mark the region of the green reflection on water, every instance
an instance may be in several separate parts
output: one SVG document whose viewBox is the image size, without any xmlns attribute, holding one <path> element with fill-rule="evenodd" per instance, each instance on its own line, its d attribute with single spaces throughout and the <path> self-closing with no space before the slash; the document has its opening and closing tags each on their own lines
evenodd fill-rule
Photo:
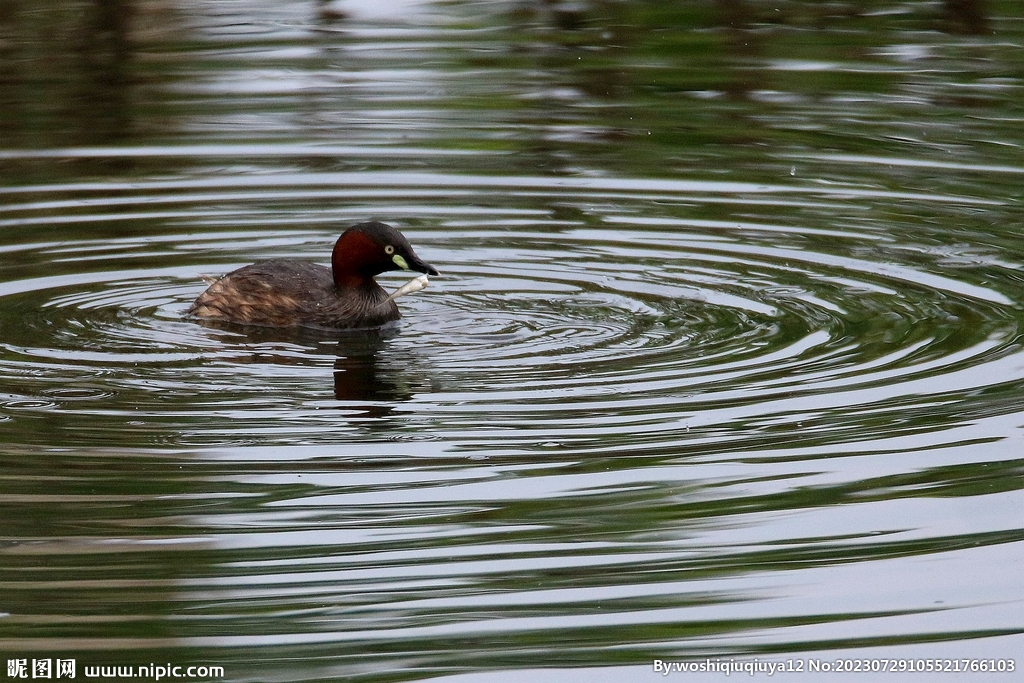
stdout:
<svg viewBox="0 0 1024 683">
<path fill-rule="evenodd" d="M 415 356 L 335 354 L 307 341 L 249 338 L 216 362 L 162 357 L 105 369 L 75 357 L 48 375 L 12 351 L 2 360 L 25 369 L 5 377 L 0 485 L 5 498 L 0 639 L 17 639 L 11 651 L 52 651 L 79 637 L 119 661 L 215 661 L 255 679 L 254 665 L 382 680 L 471 668 L 646 663 L 650 657 L 903 644 L 1019 632 L 993 618 L 927 630 L 895 626 L 868 635 L 773 643 L 769 635 L 787 627 L 912 615 L 941 609 L 924 600 L 892 608 L 762 606 L 759 597 L 785 593 L 775 575 L 895 560 L 928 557 L 945 577 L 963 569 L 948 553 L 1004 547 L 1003 562 L 1022 537 L 1015 525 L 910 522 L 871 511 L 855 530 L 833 531 L 831 513 L 945 499 L 978 506 L 1022 488 L 1021 461 L 997 447 L 1007 433 L 978 435 L 969 426 L 1018 412 L 1022 379 L 1011 372 L 967 390 L 875 398 L 864 411 L 820 410 L 799 419 L 785 394 L 777 411 L 655 433 L 630 420 L 653 412 L 646 400 L 595 408 L 586 418 L 622 419 L 625 427 L 550 438 L 552 426 L 480 409 L 448 414 L 440 425 L 402 405 L 434 389 L 430 366 Z M 174 214 L 120 218 L 103 200 L 137 197 L 140 179 L 210 179 L 308 172 L 415 170 L 499 176 L 692 178 L 749 183 L 837 184 L 869 193 L 841 204 L 777 203 L 743 194 L 673 203 L 499 187 L 469 195 L 476 207 L 530 211 L 556 226 L 533 234 L 532 248 L 557 252 L 565 242 L 541 240 L 564 229 L 608 230 L 607 215 L 730 222 L 751 244 L 910 266 L 1019 299 L 1021 17 L 1016 3 L 988 2 L 989 17 L 972 14 L 973 3 L 919 4 L 894 13 L 831 3 L 792 2 L 779 9 L 756 3 L 580 3 L 565 11 L 528 3 L 449 27 L 391 40 L 348 20 L 322 18 L 315 30 L 213 37 L 189 9 L 156 3 L 52 3 L 46 13 L 25 2 L 5 4 L 0 15 L 0 152 L 102 146 L 98 154 L 6 155 L 0 161 L 4 188 L 41 184 L 42 192 L 5 192 L 1 247 L 82 241 L 106 257 L 89 263 L 34 249 L 5 251 L 0 281 L 220 261 L 220 254 L 175 253 L 176 244 L 210 229 L 238 230 L 336 209 L 335 198 L 209 197 L 224 216 Z M 925 343 L 937 358 L 994 338 L 992 359 L 1018 352 L 1019 307 L 961 300 L 880 326 L 877 310 L 902 297 L 910 313 L 935 290 L 907 282 L 897 296 L 849 295 L 839 335 L 870 362 L 890 347 Z M 60 291 L 2 297 L 2 342 L 26 348 L 55 328 L 68 355 L 110 340 L 99 329 L 119 329 L 122 307 L 43 309 Z M 669 336 L 696 319 L 689 301 L 659 317 L 658 297 L 646 297 L 654 311 L 628 319 L 634 339 L 663 324 Z M 190 442 L 229 450 L 240 439 L 281 447 L 277 462 L 217 461 L 211 452 L 181 452 Z M 146 387 L 205 368 L 201 390 L 162 393 L 139 419 L 125 422 Z M 693 399 L 675 388 L 641 398 L 680 398 L 693 414 L 763 404 L 763 396 Z M 301 384 L 291 376 L 235 378 L 224 367 L 323 367 L 324 382 Z M 614 306 L 512 302 L 514 313 L 569 314 L 574 306 L 611 325 L 622 312 Z M 736 541 L 727 530 L 810 510 L 825 515 L 806 529 L 758 530 Z M 772 342 L 783 347 L 836 320 L 809 306 L 799 325 L 781 326 Z M 304 461 L 288 440 L 359 446 Z M 238 415 L 232 409 L 266 395 L 281 398 L 277 415 Z M 888 471 L 847 472 L 831 462 L 860 457 L 892 461 Z M 766 285 L 823 292 L 803 271 L 792 270 Z M 297 634 L 321 635 L 328 645 L 249 648 Z M 979 591 L 993 604 L 1017 597 L 1001 575 Z M 465 195 L 416 200 L 435 213 L 465 208 Z M 469 394 L 482 383 L 449 370 L 444 390 Z M 440 435 L 446 457 L 425 458 L 414 438 Z M 509 493 L 454 489 L 477 475 Z M 250 142 L 308 146 L 275 154 L 240 147 Z M 956 607 L 976 604 L 944 583 L 935 592 Z M 765 236 L 748 228 L 759 222 L 787 225 L 795 232 Z M 657 257 L 621 257 L 623 267 L 655 270 Z M 773 322 L 736 316 L 730 336 Z M 468 234 L 455 242 L 462 250 L 500 237 Z M 594 370 L 625 372 L 634 357 L 626 355 Z M 355 209 L 388 204 L 350 196 L 339 202 Z M 333 398 L 345 405 L 325 418 L 316 402 Z M 138 240 L 123 251 L 96 246 L 117 239 Z M 73 206 L 23 207 L 39 200 L 67 200 Z M 790 376 L 781 370 L 758 377 L 768 386 Z M 135 320 L 152 318 L 156 303 L 128 314 Z M 19 217 L 54 219 L 51 225 L 17 225 Z M 825 226 L 847 231 L 843 237 L 810 233 Z M 452 563 L 493 562 L 478 573 Z M 697 467 L 718 460 L 735 474 Z M 939 462 L 900 461 L 922 451 Z M 342 142 L 364 153 L 323 151 Z M 97 657 L 77 640 L 66 651 Z M 488 431 L 517 428 L 505 443 Z M 714 611 L 750 604 L 745 616 Z M 101 280 L 84 289 L 100 295 L 110 284 Z M 398 458 L 375 450 L 399 442 Z M 882 447 L 873 436 L 904 440 Z M 225 142 L 223 153 L 197 147 Z M 738 274 L 759 280 L 754 265 Z"/>
</svg>

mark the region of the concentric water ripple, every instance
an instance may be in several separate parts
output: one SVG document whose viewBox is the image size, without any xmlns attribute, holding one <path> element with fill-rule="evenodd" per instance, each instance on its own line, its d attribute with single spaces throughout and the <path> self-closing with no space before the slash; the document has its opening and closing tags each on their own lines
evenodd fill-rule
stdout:
<svg viewBox="0 0 1024 683">
<path fill-rule="evenodd" d="M 132 216 L 163 224 L 157 233 L 122 224 L 111 210 L 125 202 L 120 185 L 92 184 L 62 189 L 79 198 L 56 205 L 25 188 L 25 202 L 9 204 L 7 224 L 23 239 L 7 249 L 9 273 L 0 291 L 11 317 L 2 340 L 5 425 L 68 413 L 61 438 L 86 443 L 99 425 L 120 430 L 133 443 L 224 444 L 226 415 L 238 443 L 332 439 L 371 416 L 385 415 L 400 430 L 423 431 L 476 449 L 491 438 L 523 446 L 541 442 L 581 446 L 616 434 L 650 445 L 673 445 L 728 424 L 733 438 L 763 439 L 765 434 L 800 425 L 821 444 L 901 432 L 911 421 L 919 431 L 948 425 L 962 396 L 997 391 L 1003 381 L 1019 382 L 1018 308 L 998 284 L 1006 265 L 972 252 L 970 263 L 952 267 L 912 239 L 897 242 L 885 226 L 865 219 L 845 228 L 821 220 L 831 210 L 856 215 L 864 193 L 834 186 L 768 186 L 660 181 L 501 179 L 515 189 L 502 206 L 492 206 L 487 178 L 391 174 L 384 177 L 313 174 L 262 182 L 257 192 L 237 195 L 233 176 L 220 188 L 197 193 L 193 183 L 139 182 L 175 212 Z M 397 222 L 442 274 L 426 292 L 406 299 L 401 331 L 376 338 L 210 328 L 184 318 L 188 304 L 202 289 L 200 274 L 220 274 L 261 257 L 296 257 L 324 261 L 339 230 L 371 214 Z M 794 206 L 794 224 L 688 217 L 720 208 L 755 215 L 780 197 Z M 339 199 L 371 183 L 389 201 L 391 217 L 376 206 L 337 208 Z M 100 236 L 93 240 L 59 241 L 60 216 L 94 224 Z M 267 227 L 295 201 L 321 204 L 301 229 L 289 221 Z M 417 203 L 439 186 L 457 191 L 457 209 Z M 216 205 L 218 230 L 195 228 L 212 220 L 208 207 Z M 489 424 L 463 444 L 464 429 Z M 526 199 L 551 211 L 518 208 Z"/>
<path fill-rule="evenodd" d="M 226 680 L 401 681 L 470 671 L 499 672 L 495 680 L 590 677 L 607 666 L 618 681 L 653 678 L 652 659 L 965 658 L 1020 659 L 1024 360 L 1021 350 L 1020 130 L 1019 19 L 1007 3 L 988 3 L 984 32 L 967 36 L 946 22 L 984 3 L 909 3 L 867 11 L 853 3 L 702 3 L 372 3 L 391 19 L 368 22 L 360 2 L 145 2 L 117 18 L 100 2 L 40 13 L 24 2 L 0 15 L 0 232 L 0 649 L 12 660 L 77 658 L 81 678 L 88 664 L 222 664 Z M 402 326 L 382 333 L 325 334 L 198 324 L 184 315 L 209 276 L 270 256 L 324 261 L 341 229 L 372 217 L 396 224 L 442 275 L 401 303 Z"/>
</svg>

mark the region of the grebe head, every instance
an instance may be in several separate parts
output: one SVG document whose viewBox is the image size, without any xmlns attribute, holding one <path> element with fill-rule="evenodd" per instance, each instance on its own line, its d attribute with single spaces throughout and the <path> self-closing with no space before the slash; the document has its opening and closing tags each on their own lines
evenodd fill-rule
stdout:
<svg viewBox="0 0 1024 683">
<path fill-rule="evenodd" d="M 332 255 L 332 269 L 335 286 L 339 288 L 356 287 L 365 284 L 382 272 L 393 270 L 409 270 L 431 275 L 438 275 L 438 271 L 418 257 L 405 237 L 396 229 L 383 223 L 373 221 L 358 224 L 345 231 L 336 242 Z"/>
</svg>

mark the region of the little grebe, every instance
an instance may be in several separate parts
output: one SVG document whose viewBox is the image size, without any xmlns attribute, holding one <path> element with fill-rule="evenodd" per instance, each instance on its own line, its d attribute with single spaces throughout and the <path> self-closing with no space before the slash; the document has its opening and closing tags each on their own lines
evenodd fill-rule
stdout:
<svg viewBox="0 0 1024 683">
<path fill-rule="evenodd" d="M 377 327 L 401 317 L 397 306 L 373 277 L 388 270 L 410 270 L 437 276 L 437 270 L 417 257 L 406 238 L 394 228 L 379 222 L 366 222 L 351 227 L 340 236 L 333 249 L 331 269 L 307 262 L 289 259 L 261 261 L 234 271 L 213 282 L 192 304 L 188 314 L 201 318 L 243 324 L 280 327 L 311 326 L 330 328 L 366 328 Z"/>
</svg>

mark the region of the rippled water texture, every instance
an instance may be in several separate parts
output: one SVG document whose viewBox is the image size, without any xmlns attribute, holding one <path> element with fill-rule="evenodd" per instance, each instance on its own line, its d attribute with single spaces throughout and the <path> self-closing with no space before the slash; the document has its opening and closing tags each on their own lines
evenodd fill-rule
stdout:
<svg viewBox="0 0 1024 683">
<path fill-rule="evenodd" d="M 656 9 L 647 3 L 429 6 L 406 2 L 373 8 L 293 2 L 166 4 L 152 0 L 113 14 L 72 2 L 48 19 L 20 9 L 0 20 L 7 68 L 0 101 L 0 652 L 8 658 L 75 657 L 79 665 L 223 665 L 226 680 L 401 680 L 446 675 L 456 680 L 654 680 L 653 660 L 962 657 L 1021 661 L 1024 378 L 1021 214 L 1022 24 L 1015 4 L 990 2 L 985 16 L 964 3 L 878 6 L 873 12 L 797 1 L 781 12 L 724 3 Z M 184 316 L 204 281 L 261 258 L 292 257 L 324 262 L 342 228 L 372 217 L 394 223 L 443 275 L 400 303 L 405 318 L 395 331 L 337 334 L 202 325 Z"/>
</svg>

